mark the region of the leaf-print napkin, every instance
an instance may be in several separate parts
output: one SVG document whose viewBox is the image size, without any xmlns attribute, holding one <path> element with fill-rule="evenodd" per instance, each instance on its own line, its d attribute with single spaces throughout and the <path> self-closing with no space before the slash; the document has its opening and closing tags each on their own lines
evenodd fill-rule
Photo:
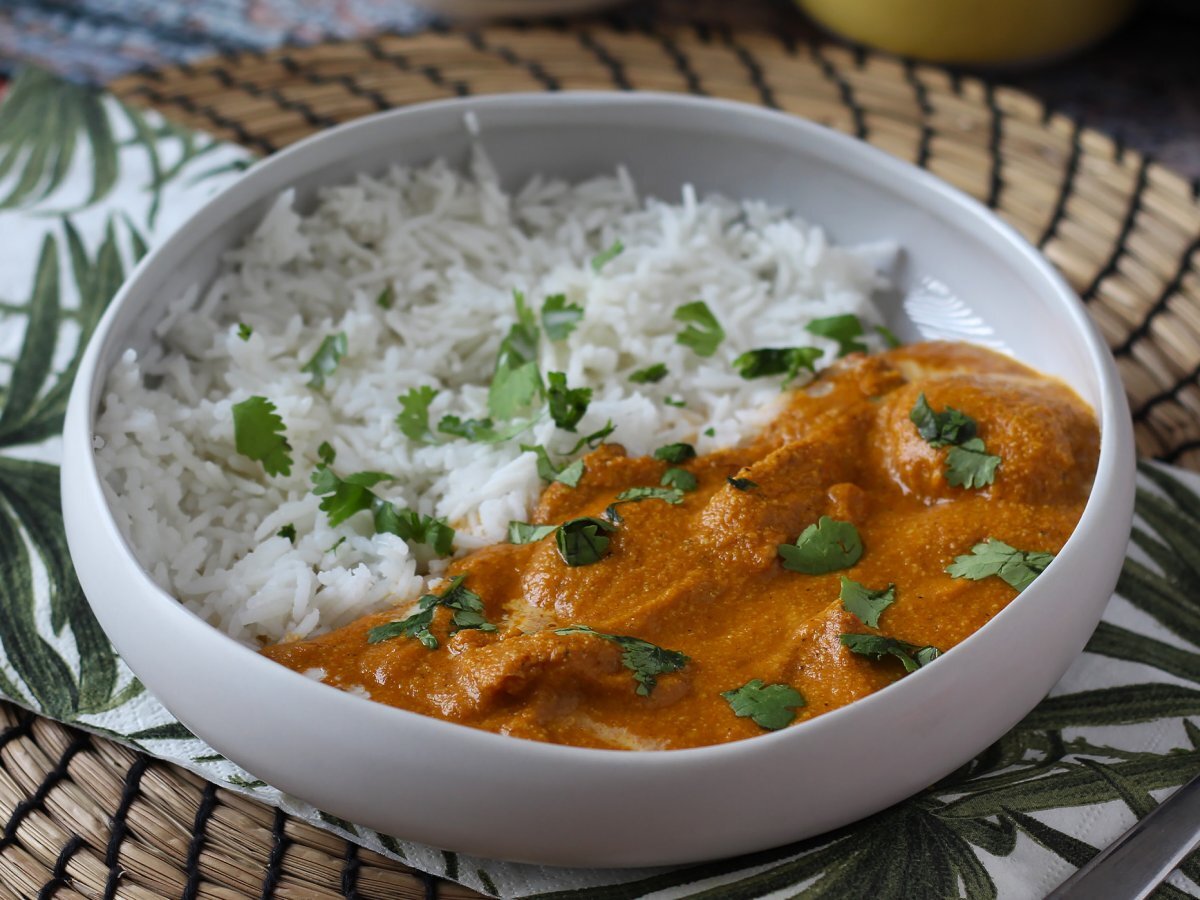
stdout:
<svg viewBox="0 0 1200 900">
<path fill-rule="evenodd" d="M 703 895 L 913 898 L 1024 898 L 1042 896 L 1200 768 L 1200 477 L 1163 467 L 1142 470 L 1138 523 L 1117 593 L 1088 647 L 1049 697 L 1002 740 L 923 793 L 861 822 L 797 844 L 697 866 L 639 871 L 556 869 L 466 857 L 357 828 L 266 786 L 195 739 L 128 671 L 96 624 L 73 575 L 62 531 L 57 467 L 63 410 L 83 345 L 108 301 L 136 260 L 249 164 L 247 152 L 123 106 L 103 94 L 30 70 L 16 79 L 0 112 L 0 539 L 0 693 L 22 706 L 137 747 L 410 864 L 496 896 L 675 897 Z M 1192 859 L 1159 892 L 1160 897 L 1200 896 L 1200 860 Z"/>
</svg>

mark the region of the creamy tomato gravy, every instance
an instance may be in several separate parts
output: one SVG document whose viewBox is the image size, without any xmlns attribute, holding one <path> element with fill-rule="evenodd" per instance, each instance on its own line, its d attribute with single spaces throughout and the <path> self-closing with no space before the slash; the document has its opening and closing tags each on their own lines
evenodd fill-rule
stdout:
<svg viewBox="0 0 1200 900">
<path fill-rule="evenodd" d="M 263 653 L 296 671 L 323 670 L 325 682 L 344 689 L 364 689 L 378 702 L 500 733 L 572 745 L 637 749 L 682 748 L 741 739 L 764 733 L 750 718 L 737 718 L 721 695 L 752 680 L 792 686 L 806 698 L 794 721 L 805 720 L 856 700 L 904 676 L 899 660 L 861 657 L 841 645 L 842 633 L 877 633 L 946 651 L 980 628 L 1017 594 L 996 576 L 977 581 L 951 578 L 944 569 L 989 536 L 1021 550 L 1059 552 L 1082 513 L 1098 461 L 1099 434 L 1093 413 L 1070 389 L 998 354 L 966 344 L 927 343 L 841 360 L 806 387 L 793 392 L 777 419 L 752 446 L 708 454 L 680 464 L 698 479 L 678 506 L 655 500 L 623 504 L 608 555 L 591 565 L 567 566 L 550 536 L 527 545 L 497 545 L 469 554 L 451 567 L 481 599 L 496 632 L 450 629 L 450 611 L 438 608 L 431 629 L 441 645 L 433 651 L 407 636 L 368 644 L 367 631 L 408 614 L 407 608 L 373 615 L 322 637 L 268 647 Z M 551 524 L 602 513 L 621 490 L 658 484 L 669 464 L 609 444 L 585 456 L 586 472 L 574 489 L 556 483 L 545 491 L 530 521 Z M 908 415 L 922 392 L 936 410 L 951 406 L 974 418 L 989 453 L 1002 457 L 993 485 L 980 489 L 955 488 L 945 480 L 945 451 L 922 440 Z M 783 569 L 777 545 L 789 543 L 823 515 L 855 524 L 865 550 L 855 566 L 829 574 L 809 575 Z M 690 657 L 682 671 L 660 675 L 649 696 L 639 696 L 618 644 L 586 634 L 555 634 L 568 625 L 586 625 L 598 632 L 634 636 Z M 875 589 L 895 584 L 895 600 L 872 630 L 843 609 L 838 594 L 842 575 Z M 738 491 L 727 478 L 749 478 L 757 487 Z"/>
</svg>

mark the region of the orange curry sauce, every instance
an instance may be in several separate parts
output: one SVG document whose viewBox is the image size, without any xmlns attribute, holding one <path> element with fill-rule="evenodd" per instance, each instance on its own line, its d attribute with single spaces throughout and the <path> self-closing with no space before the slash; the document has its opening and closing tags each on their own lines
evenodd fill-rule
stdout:
<svg viewBox="0 0 1200 900">
<path fill-rule="evenodd" d="M 562 744 L 618 748 L 682 748 L 748 738 L 764 732 L 751 718 L 738 718 L 722 695 L 753 680 L 795 687 L 806 700 L 795 722 L 841 707 L 904 676 L 898 659 L 857 656 L 839 642 L 841 633 L 878 633 L 946 651 L 976 631 L 1016 596 L 1016 590 L 996 576 L 976 581 L 948 576 L 946 566 L 990 536 L 1027 551 L 1059 552 L 1082 513 L 1097 465 L 1099 435 L 1093 413 L 1070 389 L 998 354 L 965 344 L 929 343 L 843 359 L 789 397 L 780 415 L 752 445 L 701 456 L 682 464 L 699 482 L 678 506 L 655 499 L 623 504 L 608 555 L 591 565 L 566 566 L 552 536 L 527 545 L 494 545 L 466 555 L 450 567 L 482 600 L 495 632 L 450 629 L 450 610 L 438 607 L 431 630 L 441 645 L 433 651 L 409 636 L 368 644 L 369 629 L 407 616 L 408 608 L 372 615 L 322 637 L 267 647 L 263 653 L 296 671 L 323 670 L 325 682 L 343 689 L 365 689 L 373 700 L 482 729 Z M 600 516 L 621 490 L 658 484 L 669 464 L 650 457 L 631 457 L 611 443 L 585 456 L 586 471 L 575 489 L 554 483 L 544 493 L 530 521 L 551 524 L 582 516 Z M 908 417 L 922 391 L 935 411 L 951 406 L 974 418 L 988 453 L 1002 457 L 993 484 L 980 490 L 953 486 L 945 478 L 947 451 L 923 440 Z M 820 576 L 785 570 L 777 550 L 824 515 L 856 525 L 865 551 L 853 567 Z M 570 624 L 640 638 L 691 658 L 681 671 L 660 675 L 649 696 L 640 696 L 618 644 L 585 633 L 555 634 Z M 883 612 L 875 631 L 844 610 L 838 596 L 843 575 L 875 590 L 895 584 L 895 602 Z M 757 486 L 739 491 L 727 477 L 747 478 Z"/>
</svg>

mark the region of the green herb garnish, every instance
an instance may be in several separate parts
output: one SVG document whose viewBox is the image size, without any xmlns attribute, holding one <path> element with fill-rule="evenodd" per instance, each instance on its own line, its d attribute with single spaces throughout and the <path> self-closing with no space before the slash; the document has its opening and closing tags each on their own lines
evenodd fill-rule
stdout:
<svg viewBox="0 0 1200 900">
<path fill-rule="evenodd" d="M 331 527 L 335 527 L 358 512 L 372 508 L 379 498 L 369 489 L 381 481 L 391 480 L 391 476 L 384 473 L 369 471 L 354 473 L 343 478 L 339 477 L 326 465 L 321 465 L 312 473 L 313 494 L 323 497 L 319 508 L 326 513 Z"/>
<path fill-rule="evenodd" d="M 488 408 L 492 418 L 508 420 L 525 411 L 544 390 L 536 358 L 539 339 L 539 332 L 534 313 L 526 304 L 524 295 L 518 291 L 513 292 L 517 319 L 500 345 L 488 397 Z"/>
<path fill-rule="evenodd" d="M 953 577 L 979 580 L 995 575 L 1020 592 L 1029 586 L 1055 558 L 1053 553 L 1017 550 L 1006 543 L 990 537 L 973 547 L 970 555 L 959 556 L 945 571 Z"/>
<path fill-rule="evenodd" d="M 455 531 L 444 519 L 430 516 L 405 508 L 398 508 L 389 501 L 378 500 L 374 505 L 374 520 L 376 533 L 391 533 L 410 543 L 425 544 L 431 547 L 438 556 L 446 556 L 451 553 Z"/>
<path fill-rule="evenodd" d="M 666 405 L 679 408 L 686 408 L 686 400 L 669 397 L 663 398 L 663 403 Z"/>
<path fill-rule="evenodd" d="M 622 648 L 622 665 L 633 673 L 633 679 L 637 684 L 636 693 L 641 696 L 649 696 L 656 686 L 658 676 L 678 672 L 691 660 L 682 652 L 664 649 L 654 644 L 635 637 L 601 633 L 583 625 L 572 625 L 555 631 L 557 635 L 587 634 L 616 644 Z"/>
<path fill-rule="evenodd" d="M 735 489 L 741 491 L 747 491 L 755 489 L 759 487 L 757 483 L 747 478 L 741 478 L 729 476 L 726 481 Z"/>
<path fill-rule="evenodd" d="M 609 553 L 610 539 L 607 535 L 615 530 L 616 526 L 605 520 L 593 517 L 580 517 L 563 523 L 556 529 L 556 545 L 561 558 L 569 566 L 576 567 L 596 563 Z"/>
<path fill-rule="evenodd" d="M 785 386 L 796 378 L 802 368 L 815 373 L 815 363 L 824 353 L 818 348 L 805 346 L 788 348 L 761 348 L 743 353 L 734 360 L 733 365 L 743 379 L 752 379 L 783 374 Z"/>
<path fill-rule="evenodd" d="M 237 452 L 251 459 L 262 462 L 264 469 L 268 475 L 290 475 L 293 460 L 290 454 L 291 446 L 284 436 L 285 426 L 273 403 L 262 396 L 253 396 L 232 406 L 235 443 Z"/>
<path fill-rule="evenodd" d="M 974 438 L 977 433 L 977 423 L 971 417 L 952 407 L 948 407 L 942 412 L 935 412 L 928 403 L 925 394 L 921 392 L 909 416 L 919 434 L 931 447 L 938 448 L 945 446 L 962 444 Z"/>
<path fill-rule="evenodd" d="M 405 394 L 399 396 L 398 400 L 401 406 L 401 411 L 396 418 L 396 423 L 403 434 L 411 440 L 421 442 L 429 440 L 432 436 L 428 423 L 429 407 L 440 391 L 428 386 L 419 386 L 408 390 Z"/>
<path fill-rule="evenodd" d="M 563 340 L 568 337 L 585 315 L 582 307 L 576 304 L 568 304 L 566 296 L 562 294 L 556 294 L 546 298 L 542 309 L 541 316 L 542 326 L 548 339 L 555 342 Z"/>
<path fill-rule="evenodd" d="M 685 329 L 677 334 L 676 339 L 677 343 L 691 348 L 700 357 L 711 357 L 725 337 L 725 332 L 707 305 L 704 301 L 695 301 L 676 308 L 673 316 L 675 320 L 686 324 Z"/>
<path fill-rule="evenodd" d="M 895 585 L 890 583 L 886 589 L 872 590 L 857 582 L 841 576 L 840 598 L 844 609 L 852 614 L 869 627 L 877 628 L 880 615 L 895 601 Z"/>
<path fill-rule="evenodd" d="M 672 488 L 641 486 L 625 489 L 616 496 L 617 503 L 637 502 L 649 499 L 658 499 L 674 505 L 681 504 L 684 498 L 682 490 Z"/>
<path fill-rule="evenodd" d="M 894 349 L 902 346 L 902 342 L 895 334 L 892 330 L 885 325 L 876 325 L 875 330 L 882 338 L 889 349 Z"/>
<path fill-rule="evenodd" d="M 617 429 L 612 421 L 608 420 L 604 426 L 595 432 L 581 438 L 577 442 L 565 455 L 572 456 L 586 446 L 590 449 L 594 449 L 602 443 L 604 439 L 613 433 Z"/>
<path fill-rule="evenodd" d="M 648 367 L 641 369 L 635 371 L 629 375 L 628 380 L 633 383 L 644 384 L 657 383 L 667 376 L 668 372 L 667 366 L 662 363 L 657 363 Z"/>
<path fill-rule="evenodd" d="M 709 437 L 715 437 L 715 428 L 710 426 L 704 430 L 703 434 Z"/>
<path fill-rule="evenodd" d="M 513 520 L 508 525 L 508 539 L 510 544 L 519 545 L 535 542 L 543 539 L 556 531 L 559 526 L 555 525 L 540 525 L 522 522 Z"/>
<path fill-rule="evenodd" d="M 586 413 L 592 394 L 592 388 L 568 388 L 565 373 L 559 372 L 549 372 L 547 378 L 547 393 L 550 415 L 557 426 L 564 430 L 574 432 L 578 423 Z"/>
<path fill-rule="evenodd" d="M 294 544 L 296 539 L 296 530 L 294 524 L 288 523 L 277 531 L 276 536 L 284 538 Z"/>
<path fill-rule="evenodd" d="M 652 454 L 655 459 L 675 464 L 683 463 L 696 457 L 695 447 L 688 443 L 680 442 L 665 445 L 656 449 Z"/>
<path fill-rule="evenodd" d="M 466 629 L 495 632 L 496 626 L 486 621 L 482 598 L 464 586 L 465 575 L 459 575 L 450 579 L 449 585 L 440 595 L 426 594 L 419 598 L 417 611 L 403 620 L 395 621 L 370 629 L 367 634 L 368 643 L 373 644 L 399 637 L 414 637 L 430 650 L 437 649 L 440 643 L 430 630 L 436 608 L 442 606 L 452 611 L 451 633 Z"/>
<path fill-rule="evenodd" d="M 698 483 L 696 477 L 690 472 L 681 468 L 672 467 L 667 469 L 660 481 L 660 485 L 675 488 L 681 491 L 688 492 L 695 490 Z"/>
<path fill-rule="evenodd" d="M 446 415 L 439 420 L 437 428 L 439 432 L 481 443 L 499 443 L 512 439 L 528 429 L 537 420 L 520 420 L 510 423 L 499 430 L 491 418 L 462 420 L 458 416 Z"/>
<path fill-rule="evenodd" d="M 253 333 L 252 327 L 240 322 L 237 326 L 237 334 L 240 339 L 247 342 Z"/>
<path fill-rule="evenodd" d="M 778 730 L 792 723 L 796 716 L 795 710 L 806 706 L 806 701 L 799 691 L 786 684 L 765 685 L 760 679 L 753 679 L 740 688 L 720 693 L 737 717 L 748 717 L 765 730 Z"/>
<path fill-rule="evenodd" d="M 783 567 L 788 570 L 815 575 L 828 573 L 853 566 L 862 556 L 863 546 L 856 528 L 852 523 L 836 520 L 822 515 L 817 523 L 809 526 L 801 533 L 795 544 L 778 544 L 778 552 L 783 560 Z"/>
<path fill-rule="evenodd" d="M 381 308 L 385 310 L 390 310 L 394 304 L 395 296 L 393 284 L 389 283 L 378 295 L 375 302 Z"/>
<path fill-rule="evenodd" d="M 906 671 L 910 673 L 928 664 L 941 655 L 941 651 L 931 646 L 920 646 L 889 637 L 869 634 L 844 634 L 839 635 L 841 644 L 856 654 L 864 655 L 880 660 L 886 655 L 892 655 L 900 660 Z"/>
<path fill-rule="evenodd" d="M 579 480 L 586 471 L 582 458 L 561 467 L 556 466 L 552 461 L 545 447 L 541 445 L 527 445 L 521 444 L 520 449 L 527 452 L 534 452 L 537 457 L 537 470 L 540 478 L 549 483 L 559 482 L 573 488 L 577 486 Z"/>
<path fill-rule="evenodd" d="M 867 352 L 867 346 L 856 339 L 863 335 L 863 328 L 858 316 L 851 314 L 846 314 L 816 319 L 806 324 L 806 330 L 812 334 L 834 340 L 838 345 L 838 356 L 841 357 L 853 352 Z"/>
<path fill-rule="evenodd" d="M 597 273 L 609 262 L 623 252 L 625 248 L 622 242 L 618 238 L 610 247 L 593 257 L 591 261 L 592 270 Z"/>
<path fill-rule="evenodd" d="M 310 374 L 309 386 L 318 389 L 323 388 L 327 377 L 336 370 L 342 358 L 347 352 L 348 344 L 345 331 L 324 338 L 315 354 L 300 370 Z"/>
<path fill-rule="evenodd" d="M 949 449 L 946 459 L 946 479 L 950 485 L 972 489 L 977 489 L 994 483 L 996 469 L 1002 460 L 999 456 L 987 454 L 983 440 L 977 437 Z"/>
</svg>

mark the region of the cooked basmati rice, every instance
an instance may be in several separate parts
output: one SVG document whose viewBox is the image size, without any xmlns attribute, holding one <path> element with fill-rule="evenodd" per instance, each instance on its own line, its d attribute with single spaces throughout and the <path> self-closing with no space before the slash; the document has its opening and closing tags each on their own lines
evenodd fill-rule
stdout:
<svg viewBox="0 0 1200 900">
<path fill-rule="evenodd" d="M 740 353 L 764 346 L 818 345 L 831 361 L 837 345 L 803 330 L 815 318 L 850 312 L 879 323 L 869 296 L 881 283 L 870 253 L 833 248 L 821 232 L 762 202 L 736 202 L 684 189 L 678 203 L 641 199 L 625 171 L 573 185 L 537 178 L 509 196 L 480 155 L 467 175 L 439 162 L 322 190 L 313 213 L 302 216 L 285 193 L 241 246 L 228 254 L 211 288 L 179 298 L 157 330 L 162 343 L 141 356 L 128 350 L 111 372 L 96 429 L 97 457 L 117 520 L 137 556 L 158 583 L 209 622 L 248 644 L 321 633 L 371 611 L 412 600 L 446 567 L 394 535 L 375 533 L 369 512 L 331 528 L 310 481 L 322 440 L 336 448 L 335 472 L 380 471 L 396 476 L 373 489 L 394 504 L 445 518 L 457 529 L 456 553 L 503 540 L 510 519 L 525 519 L 542 488 L 534 455 L 519 444 L 544 444 L 554 457 L 612 420 L 615 440 L 637 455 L 673 441 L 692 441 L 700 453 L 745 441 L 772 419 L 781 396 L 779 377 L 744 381 L 730 364 Z M 562 342 L 540 339 L 540 371 L 565 371 L 569 386 L 593 389 L 592 404 L 572 435 L 545 416 L 513 441 L 487 445 L 441 434 L 433 444 L 410 441 L 397 426 L 398 396 L 424 384 L 440 390 L 430 408 L 431 426 L 447 414 L 484 419 L 498 347 L 515 318 L 513 290 L 523 292 L 536 312 L 549 295 L 562 294 L 586 311 L 577 328 Z M 231 408 L 254 394 L 276 404 L 296 461 L 289 476 L 268 477 L 261 464 L 236 453 Z M 727 336 L 707 359 L 678 342 L 677 308 L 699 299 L 708 304 Z M 320 390 L 301 369 L 328 335 L 345 332 L 349 351 Z M 670 373 L 656 384 L 631 384 L 629 375 L 657 362 Z M 590 261 L 619 239 L 625 249 L 596 271 Z M 287 524 L 295 527 L 295 542 L 277 534 Z M 386 309 L 376 301 L 389 288 L 393 303 Z"/>
</svg>

